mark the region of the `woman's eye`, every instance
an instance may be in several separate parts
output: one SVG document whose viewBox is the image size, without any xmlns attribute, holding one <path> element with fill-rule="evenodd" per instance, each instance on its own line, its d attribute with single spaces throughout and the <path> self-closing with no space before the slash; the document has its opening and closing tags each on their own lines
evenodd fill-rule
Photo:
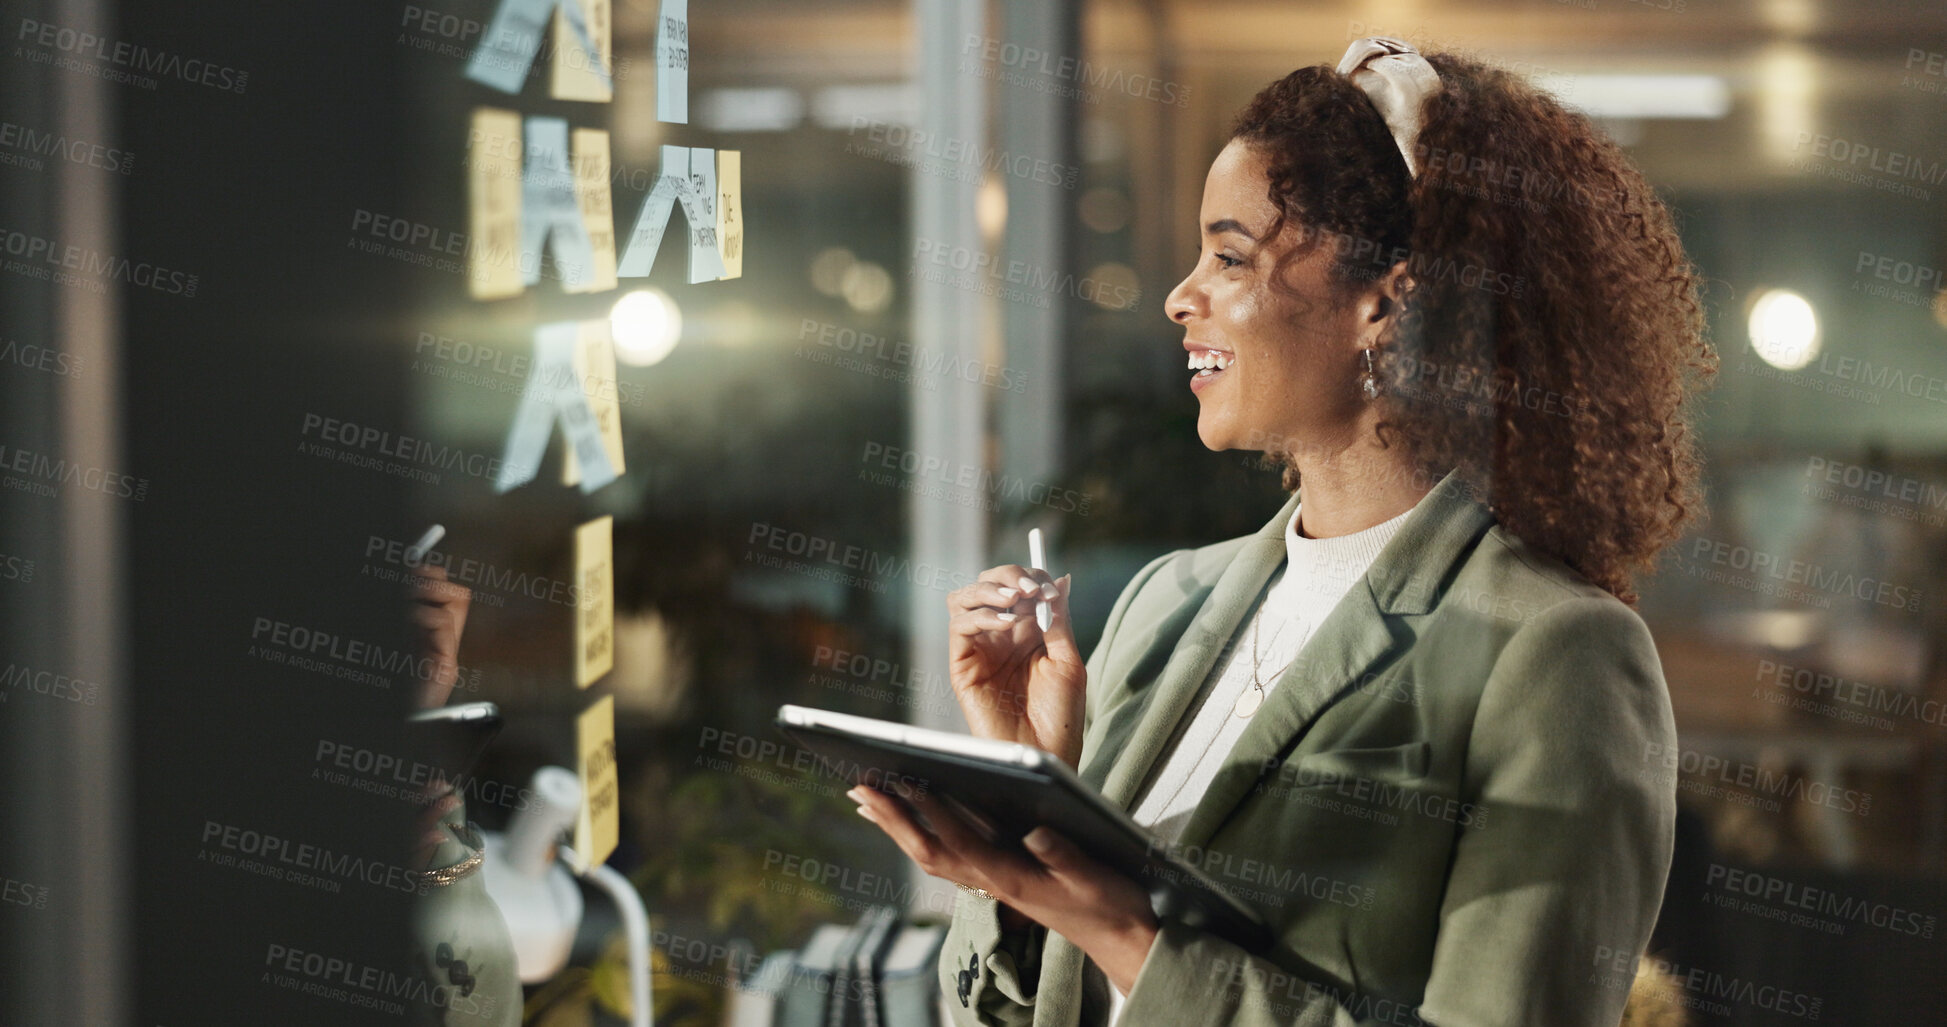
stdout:
<svg viewBox="0 0 1947 1027">
<path fill-rule="evenodd" d="M 1219 262 L 1226 268 L 1233 268 L 1241 266 L 1245 263 L 1243 260 L 1226 255 L 1221 253 L 1213 254 Z"/>
</svg>

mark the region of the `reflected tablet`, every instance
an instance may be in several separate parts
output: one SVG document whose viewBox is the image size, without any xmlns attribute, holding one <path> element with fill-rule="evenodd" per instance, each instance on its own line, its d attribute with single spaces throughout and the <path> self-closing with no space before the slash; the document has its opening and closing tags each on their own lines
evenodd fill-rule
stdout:
<svg viewBox="0 0 1947 1027">
<path fill-rule="evenodd" d="M 1269 947 L 1273 935 L 1263 920 L 1200 870 L 1170 855 L 1166 847 L 1082 781 L 1058 757 L 1033 747 L 786 704 L 779 709 L 776 723 L 786 734 L 819 757 L 831 774 L 890 793 L 894 781 L 946 799 L 994 843 L 1019 849 L 1019 838 L 1042 824 L 1061 832 L 1092 857 L 1145 886 L 1157 917 L 1208 931 L 1257 954 Z"/>
</svg>

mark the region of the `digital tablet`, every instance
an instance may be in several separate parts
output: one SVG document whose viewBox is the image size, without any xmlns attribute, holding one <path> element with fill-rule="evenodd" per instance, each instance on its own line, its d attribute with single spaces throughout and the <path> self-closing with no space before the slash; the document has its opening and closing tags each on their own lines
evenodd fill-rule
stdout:
<svg viewBox="0 0 1947 1027">
<path fill-rule="evenodd" d="M 783 732 L 819 758 L 833 775 L 892 794 L 894 781 L 946 799 L 995 844 L 1019 848 L 1019 839 L 1037 826 L 1048 826 L 1075 842 L 1083 851 L 1147 888 L 1156 917 L 1214 933 L 1255 954 L 1266 950 L 1274 937 L 1262 918 L 1197 868 L 1172 856 L 1167 847 L 1080 780 L 1061 759 L 1034 747 L 786 704 L 779 709 L 776 722 Z"/>
</svg>

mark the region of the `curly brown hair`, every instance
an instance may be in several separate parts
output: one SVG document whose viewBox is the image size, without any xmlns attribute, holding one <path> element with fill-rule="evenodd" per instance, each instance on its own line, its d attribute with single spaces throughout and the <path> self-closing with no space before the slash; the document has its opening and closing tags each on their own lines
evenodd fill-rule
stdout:
<svg viewBox="0 0 1947 1027">
<path fill-rule="evenodd" d="M 1692 401 L 1716 374 L 1717 358 L 1707 339 L 1697 273 L 1681 246 L 1672 215 L 1624 153 L 1588 120 L 1511 72 L 1451 53 L 1427 53 L 1443 87 L 1425 102 L 1413 178 L 1378 110 L 1350 79 L 1325 66 L 1302 68 L 1263 89 L 1238 116 L 1231 134 L 1261 154 L 1268 164 L 1277 234 L 1290 220 L 1300 240 L 1281 260 L 1298 260 L 1322 244 L 1336 247 L 1330 278 L 1340 296 L 1354 295 L 1400 260 L 1408 262 L 1401 307 L 1373 359 L 1382 389 L 1381 445 L 1403 444 L 1418 470 L 1453 470 L 1509 531 L 1634 606 L 1633 579 L 1702 512 L 1701 467 L 1690 425 Z M 1298 489 L 1298 468 L 1284 460 L 1284 488 Z"/>
</svg>

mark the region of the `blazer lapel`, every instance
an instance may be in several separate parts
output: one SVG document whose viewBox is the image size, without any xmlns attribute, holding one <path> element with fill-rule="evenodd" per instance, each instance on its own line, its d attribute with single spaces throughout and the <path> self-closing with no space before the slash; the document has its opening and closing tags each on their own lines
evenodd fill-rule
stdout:
<svg viewBox="0 0 1947 1027">
<path fill-rule="evenodd" d="M 1393 615 L 1423 614 L 1432 608 L 1454 565 L 1467 554 L 1493 521 L 1488 512 L 1472 500 L 1455 474 L 1449 473 L 1405 522 L 1362 579 L 1329 614 L 1269 695 L 1240 738 L 1177 840 L 1184 846 L 1203 846 L 1255 786 L 1268 763 L 1280 757 L 1328 705 L 1380 664 L 1402 639 L 1393 633 Z"/>
<path fill-rule="evenodd" d="M 1102 760 L 1110 761 L 1099 789 L 1107 800 L 1127 809 L 1189 705 L 1259 592 L 1287 555 L 1283 535 L 1299 499 L 1294 494 L 1266 526 L 1250 537 L 1225 569 L 1169 659 L 1125 748 L 1106 747 L 1097 751 L 1083 777 L 1090 780 Z"/>
<path fill-rule="evenodd" d="M 1256 784 L 1269 759 L 1280 754 L 1287 742 L 1299 736 L 1343 686 L 1356 680 L 1393 647 L 1393 637 L 1384 618 L 1365 587 L 1355 586 L 1319 627 L 1297 661 L 1281 677 L 1247 727 L 1195 809 L 1178 840 L 1183 846 L 1202 846 Z"/>
</svg>

